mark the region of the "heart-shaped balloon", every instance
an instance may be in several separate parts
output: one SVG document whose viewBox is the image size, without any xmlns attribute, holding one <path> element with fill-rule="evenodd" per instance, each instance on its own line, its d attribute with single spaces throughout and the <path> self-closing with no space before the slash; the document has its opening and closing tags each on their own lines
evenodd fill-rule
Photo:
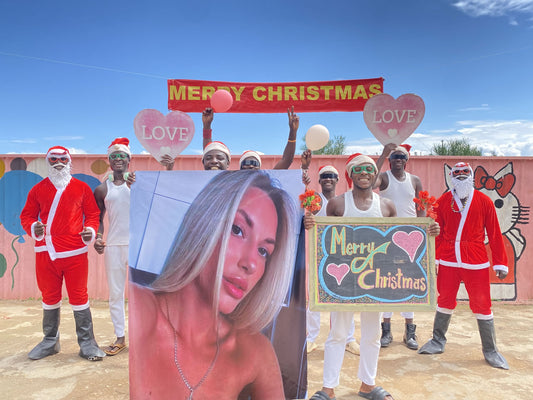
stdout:
<svg viewBox="0 0 533 400">
<path fill-rule="evenodd" d="M 144 109 L 137 114 L 134 120 L 134 129 L 136 137 L 144 148 L 155 158 L 160 162 L 163 155 L 170 155 L 173 159 L 182 152 L 190 143 L 194 135 L 195 130 L 192 118 L 186 113 L 179 111 L 173 111 L 166 115 L 154 109 Z"/>
<path fill-rule="evenodd" d="M 367 101 L 363 113 L 364 120 L 368 128 L 371 132 L 381 144 L 385 145 L 389 143 L 402 144 L 416 129 L 420 125 L 425 113 L 425 106 L 422 98 L 414 94 L 405 94 L 396 99 L 387 94 L 383 93 L 374 96 Z"/>
</svg>

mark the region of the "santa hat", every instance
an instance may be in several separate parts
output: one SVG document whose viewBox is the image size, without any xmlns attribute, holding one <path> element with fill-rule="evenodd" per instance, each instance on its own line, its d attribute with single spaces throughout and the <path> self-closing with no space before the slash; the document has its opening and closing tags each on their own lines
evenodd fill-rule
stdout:
<svg viewBox="0 0 533 400">
<path fill-rule="evenodd" d="M 219 141 L 212 141 L 204 148 L 203 155 L 204 156 L 209 152 L 215 150 L 217 150 L 223 152 L 228 157 L 228 161 L 231 161 L 231 156 L 229 150 L 226 146 L 226 145 Z M 202 159 L 203 161 L 203 156 Z"/>
<path fill-rule="evenodd" d="M 346 163 L 346 167 L 345 176 L 349 186 L 351 189 L 352 181 L 350 177 L 351 173 L 352 167 L 370 163 L 377 171 L 377 166 L 373 159 L 367 156 L 360 153 L 356 153 L 351 155 L 348 159 Z"/>
<path fill-rule="evenodd" d="M 400 144 L 402 145 L 398 145 L 391 153 L 391 155 L 396 152 L 400 152 L 406 155 L 408 160 L 410 155 L 410 150 L 412 147 L 411 145 L 405 144 Z"/>
<path fill-rule="evenodd" d="M 260 157 L 259 153 L 256 152 L 251 150 L 246 150 L 242 155 L 239 161 L 239 166 L 241 165 L 244 160 L 251 157 L 257 159 L 259 163 L 259 167 L 261 167 L 261 157 Z"/>
<path fill-rule="evenodd" d="M 48 159 L 51 157 L 67 157 L 71 162 L 71 157 L 69 151 L 65 147 L 59 146 L 52 146 L 48 151 L 46 155 L 46 159 Z"/>
<path fill-rule="evenodd" d="M 330 165 L 326 165 L 319 167 L 319 168 L 318 172 L 319 176 L 325 173 L 332 173 L 337 175 L 337 176 L 339 175 L 337 169 L 334 167 Z"/>
<path fill-rule="evenodd" d="M 127 138 L 119 137 L 114 140 L 108 148 L 108 152 L 107 150 L 108 155 L 113 154 L 111 153 L 122 151 L 120 152 L 125 152 L 131 159 L 131 151 L 129 145 L 129 141 Z"/>
<path fill-rule="evenodd" d="M 453 171 L 456 170 L 460 170 L 468 168 L 470 170 L 470 174 L 473 176 L 474 175 L 473 171 L 471 167 L 468 163 L 463 162 L 459 162 L 454 165 L 455 166 L 451 168 L 450 173 L 449 171 L 450 176 L 453 176 Z"/>
</svg>

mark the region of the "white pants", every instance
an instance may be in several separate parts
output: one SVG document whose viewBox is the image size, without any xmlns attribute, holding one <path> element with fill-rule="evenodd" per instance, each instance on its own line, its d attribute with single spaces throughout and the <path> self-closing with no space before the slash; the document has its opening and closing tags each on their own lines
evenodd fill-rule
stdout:
<svg viewBox="0 0 533 400">
<path fill-rule="evenodd" d="M 400 312 L 401 316 L 406 319 L 414 319 L 414 312 Z M 383 312 L 383 318 L 392 318 L 393 312 Z"/>
<path fill-rule="evenodd" d="M 319 334 L 320 328 L 320 320 L 321 312 L 317 311 L 312 311 L 307 307 L 306 319 L 307 333 L 307 342 L 315 342 Z M 347 338 L 346 339 L 346 344 L 356 340 L 354 336 L 355 334 L 355 322 L 352 318 L 352 324 Z"/>
<path fill-rule="evenodd" d="M 324 388 L 334 388 L 339 385 L 339 381 L 340 373 L 344 358 L 346 338 L 350 330 L 354 317 L 354 312 L 331 312 L 331 327 L 330 332 L 325 344 L 324 353 L 324 361 L 323 384 Z M 381 316 L 381 312 L 360 312 L 360 328 L 361 332 L 360 347 L 360 357 L 358 375 L 359 380 L 368 385 L 375 385 L 380 347 L 380 339 L 381 327 L 380 329 Z"/>
<path fill-rule="evenodd" d="M 116 337 L 125 337 L 125 286 L 127 277 L 128 259 L 128 245 L 105 246 L 104 256 L 109 292 L 109 306 L 111 318 L 114 327 Z"/>
</svg>

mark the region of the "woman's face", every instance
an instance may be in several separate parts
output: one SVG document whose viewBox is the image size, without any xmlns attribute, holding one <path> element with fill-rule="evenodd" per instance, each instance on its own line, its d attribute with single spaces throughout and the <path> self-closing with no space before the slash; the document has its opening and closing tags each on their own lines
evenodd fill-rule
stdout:
<svg viewBox="0 0 533 400">
<path fill-rule="evenodd" d="M 260 189 L 252 187 L 244 194 L 234 219 L 225 255 L 225 260 L 220 292 L 219 307 L 219 312 L 226 314 L 231 313 L 245 296 L 252 290 L 264 274 L 266 264 L 275 248 L 278 219 L 276 209 L 270 197 Z M 207 293 L 212 293 L 216 274 L 218 254 L 216 250 L 199 277 L 200 287 Z"/>
</svg>

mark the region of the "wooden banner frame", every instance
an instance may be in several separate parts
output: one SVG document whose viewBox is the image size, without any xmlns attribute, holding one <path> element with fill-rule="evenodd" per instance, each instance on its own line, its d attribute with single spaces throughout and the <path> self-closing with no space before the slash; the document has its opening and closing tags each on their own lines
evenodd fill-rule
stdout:
<svg viewBox="0 0 533 400">
<path fill-rule="evenodd" d="M 309 231 L 309 244 L 307 252 L 309 263 L 309 306 L 312 311 L 434 311 L 436 305 L 435 238 L 427 234 L 432 218 L 365 218 L 343 217 L 315 217 L 316 225 Z"/>
</svg>

